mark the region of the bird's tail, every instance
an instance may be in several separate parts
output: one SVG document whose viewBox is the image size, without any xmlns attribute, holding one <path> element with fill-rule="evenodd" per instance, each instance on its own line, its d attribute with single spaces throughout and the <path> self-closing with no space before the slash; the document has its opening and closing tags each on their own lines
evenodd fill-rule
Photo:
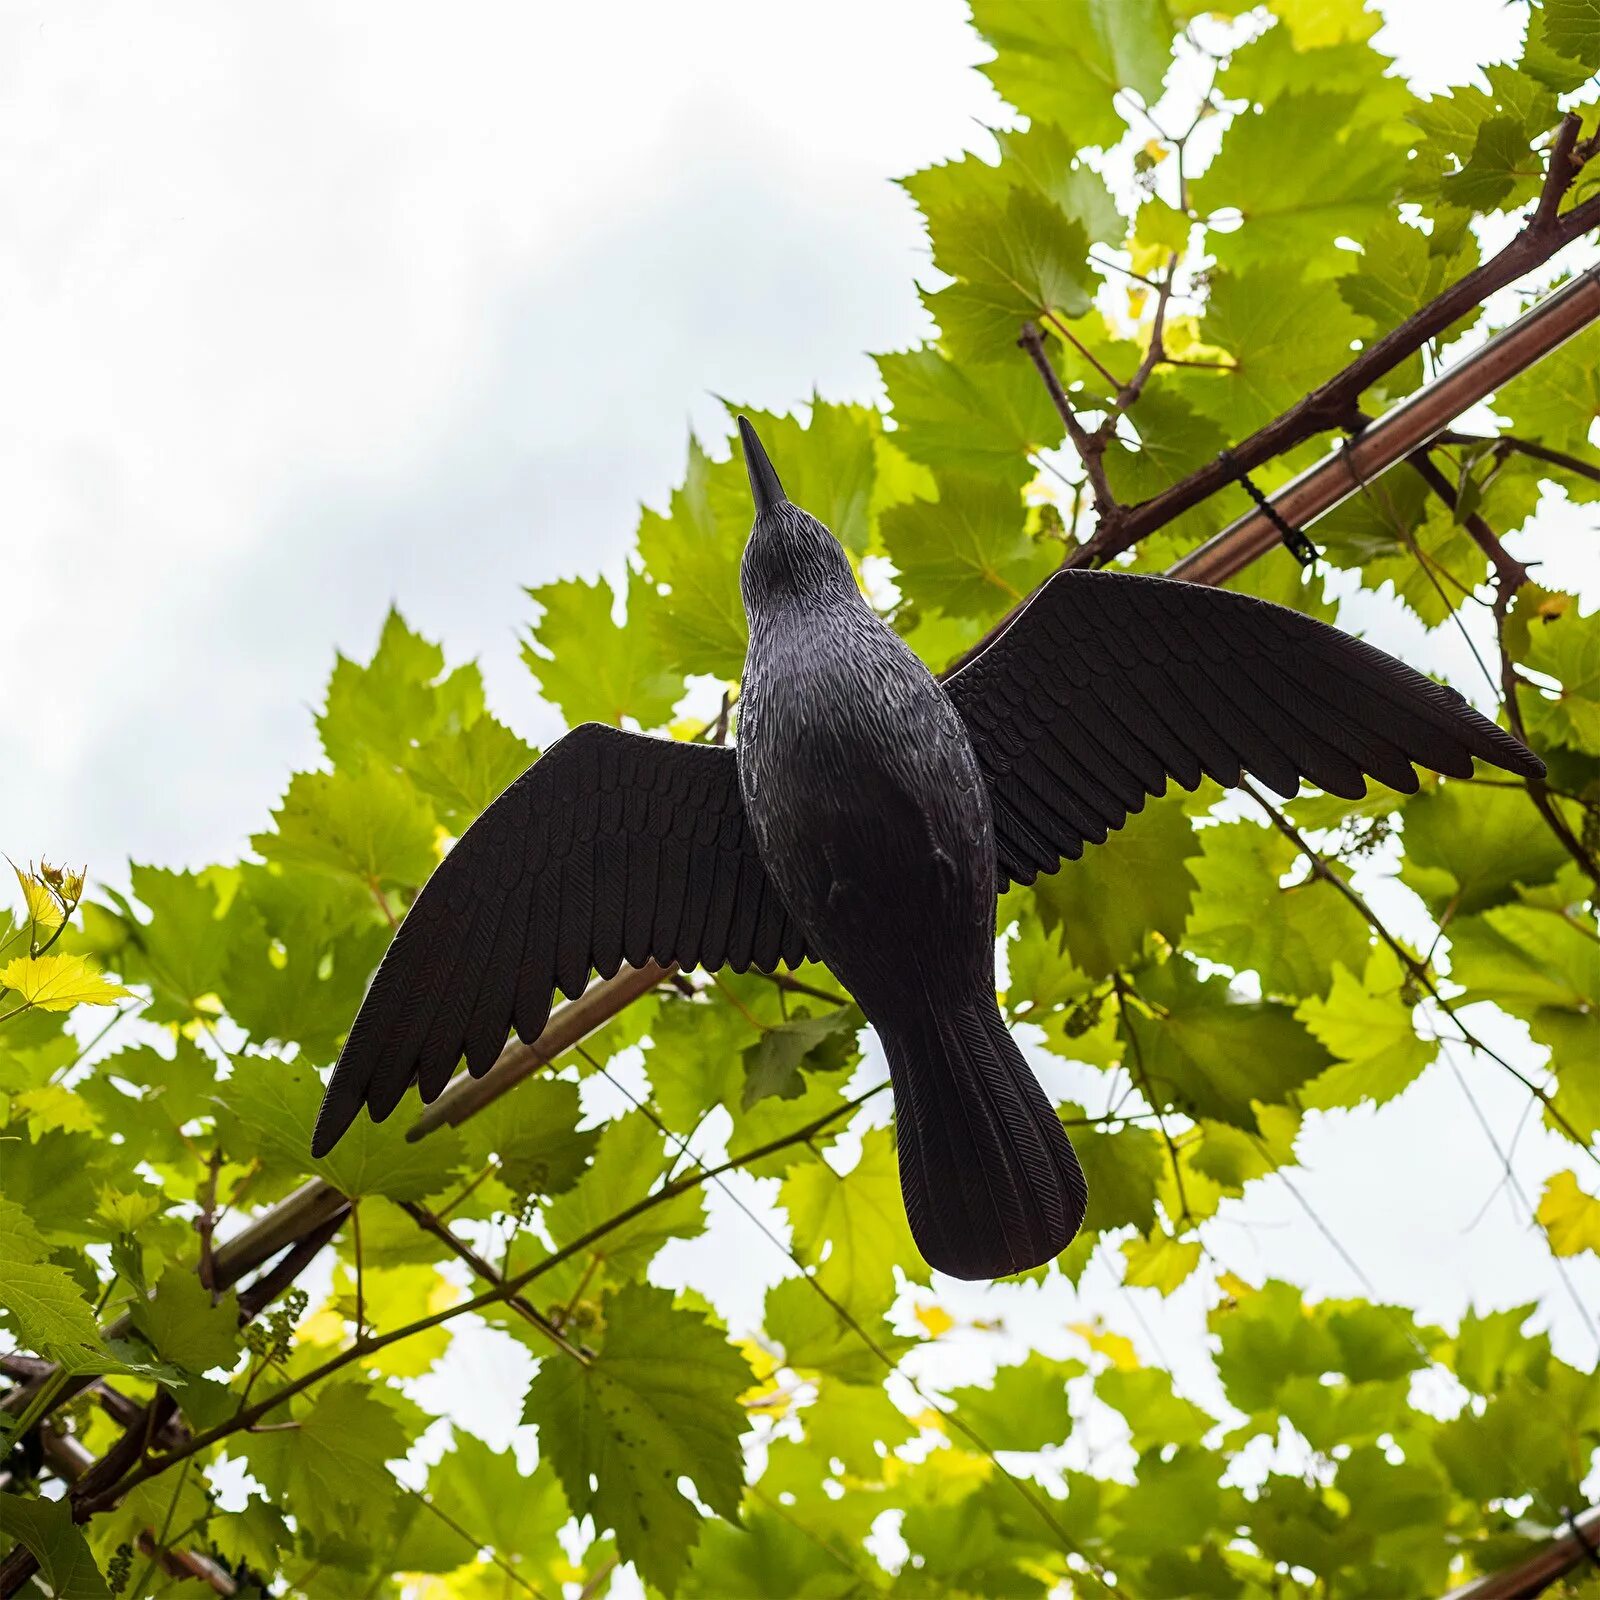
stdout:
<svg viewBox="0 0 1600 1600">
<path fill-rule="evenodd" d="M 1068 1136 L 991 1000 L 880 1033 L 890 1067 L 896 1105 L 899 1169 L 908 1217 L 917 1245 L 930 1266 L 961 1279 L 988 1279 L 1026 1270 L 1048 1261 L 1068 1245 L 1082 1224 L 1087 1202 L 1087 1183 Z"/>
</svg>

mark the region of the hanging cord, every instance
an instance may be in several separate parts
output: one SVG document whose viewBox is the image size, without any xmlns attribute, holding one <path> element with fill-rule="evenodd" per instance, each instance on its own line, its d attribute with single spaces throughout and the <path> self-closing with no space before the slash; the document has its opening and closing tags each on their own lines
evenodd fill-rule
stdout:
<svg viewBox="0 0 1600 1600">
<path fill-rule="evenodd" d="M 1246 470 L 1241 467 L 1230 448 L 1224 448 L 1217 458 L 1227 469 L 1232 480 L 1242 485 L 1261 511 L 1278 532 L 1283 544 L 1303 567 L 1311 567 L 1319 557 L 1319 550 L 1304 531 L 1289 523 L 1276 508 Z"/>
</svg>

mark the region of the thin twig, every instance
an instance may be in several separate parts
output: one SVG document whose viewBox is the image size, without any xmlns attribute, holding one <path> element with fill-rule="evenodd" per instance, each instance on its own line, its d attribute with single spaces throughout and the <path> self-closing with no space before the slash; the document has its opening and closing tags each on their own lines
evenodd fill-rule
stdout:
<svg viewBox="0 0 1600 1600">
<path fill-rule="evenodd" d="M 1037 324 L 1030 321 L 1024 325 L 1018 344 L 1029 356 L 1041 376 L 1050 398 L 1087 473 L 1097 511 L 1097 531 L 1118 519 L 1122 510 L 1111 491 L 1104 467 L 1106 437 L 1102 432 L 1090 433 L 1079 420 L 1046 352 L 1042 334 Z"/>
<path fill-rule="evenodd" d="M 1148 345 L 1138 368 L 1116 397 L 1114 404 L 1116 412 L 1126 412 L 1140 397 L 1155 367 L 1168 361 L 1164 344 L 1164 324 L 1174 285 L 1178 258 L 1174 252 L 1169 257 L 1166 274 L 1157 287 L 1157 295 Z M 1112 421 L 1109 417 L 1100 430 L 1109 436 Z"/>
<path fill-rule="evenodd" d="M 1461 1041 L 1505 1070 L 1542 1104 L 1547 1115 L 1600 1167 L 1600 1155 L 1590 1149 L 1586 1140 L 1555 1105 L 1550 1095 L 1507 1059 L 1487 1045 L 1464 1022 L 1440 991 L 1429 969 L 1389 931 L 1360 894 L 1338 874 L 1278 807 L 1274 805 L 1246 778 L 1238 786 L 1252 797 L 1277 829 L 1298 846 L 1307 859 L 1314 874 L 1335 887 L 1341 895 L 1349 901 L 1457 1028 Z"/>
<path fill-rule="evenodd" d="M 213 1238 L 217 1220 L 217 1188 L 222 1162 L 221 1146 L 213 1143 L 200 1193 L 200 1210 L 194 1223 L 199 1239 L 199 1258 L 197 1268 L 199 1281 L 215 1302 L 217 1295 L 213 1254 Z"/>
<path fill-rule="evenodd" d="M 1501 592 L 1514 594 L 1530 577 L 1527 566 L 1510 555 L 1494 531 L 1480 514 L 1474 511 L 1461 516 L 1459 497 L 1453 485 L 1424 448 L 1407 457 L 1407 463 L 1445 505 L 1449 507 L 1487 558 L 1496 573 L 1497 586 Z"/>
<path fill-rule="evenodd" d="M 1453 430 L 1447 430 L 1438 436 L 1437 444 L 1452 447 L 1492 447 L 1497 454 L 1516 453 L 1556 466 L 1576 475 L 1600 482 L 1600 466 L 1576 456 L 1515 435 L 1479 435 Z"/>
<path fill-rule="evenodd" d="M 1052 311 L 1046 309 L 1041 316 L 1051 325 L 1065 342 L 1069 343 L 1106 382 L 1114 392 L 1119 386 L 1119 381 L 1099 360 L 1062 319 Z"/>
<path fill-rule="evenodd" d="M 1560 124 L 1552 141 L 1545 179 L 1531 225 L 1535 231 L 1545 231 L 1554 226 L 1561 200 L 1577 176 L 1582 161 L 1575 163 L 1573 159 L 1581 124 L 1580 114 L 1575 110 L 1567 113 Z"/>
<path fill-rule="evenodd" d="M 421 1204 L 414 1202 L 400 1202 L 401 1208 L 422 1228 L 441 1242 L 486 1282 L 497 1287 L 504 1285 L 504 1276 Z M 555 1325 L 522 1296 L 511 1293 L 506 1300 L 508 1307 L 570 1356 L 587 1366 L 591 1356 L 570 1343 Z"/>
</svg>

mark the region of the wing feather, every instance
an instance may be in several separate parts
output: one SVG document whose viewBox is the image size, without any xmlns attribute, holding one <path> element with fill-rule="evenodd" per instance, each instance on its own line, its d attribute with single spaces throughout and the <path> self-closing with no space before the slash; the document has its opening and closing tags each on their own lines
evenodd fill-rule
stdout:
<svg viewBox="0 0 1600 1600">
<path fill-rule="evenodd" d="M 325 1154 L 364 1107 L 379 1121 L 391 1113 L 415 1081 L 429 1100 L 443 1090 L 464 1053 L 477 1076 L 493 1066 L 512 1026 L 528 1042 L 544 1031 L 556 988 L 576 997 L 594 969 L 612 975 L 624 960 L 716 966 L 733 953 L 744 967 L 805 959 L 805 938 L 764 870 L 745 822 L 733 750 L 652 738 L 590 723 L 557 742 L 470 827 L 421 891 L 382 961 L 351 1027 L 323 1101 L 313 1139 L 313 1153 Z"/>
<path fill-rule="evenodd" d="M 962 716 L 991 790 L 1000 871 L 1012 881 L 1029 881 L 1119 826 L 1172 779 L 1193 790 L 1204 775 L 1231 787 L 1248 771 L 1281 795 L 1293 795 L 1304 778 L 1339 796 L 1359 798 L 1370 775 L 1403 792 L 1417 788 L 1414 762 L 1457 777 L 1471 776 L 1475 757 L 1527 778 L 1543 775 L 1543 764 L 1517 740 L 1473 709 L 1461 696 L 1360 640 L 1290 609 L 1238 594 L 1164 579 L 1109 572 L 1064 571 L 1052 578 L 990 647 L 944 684 Z"/>
</svg>

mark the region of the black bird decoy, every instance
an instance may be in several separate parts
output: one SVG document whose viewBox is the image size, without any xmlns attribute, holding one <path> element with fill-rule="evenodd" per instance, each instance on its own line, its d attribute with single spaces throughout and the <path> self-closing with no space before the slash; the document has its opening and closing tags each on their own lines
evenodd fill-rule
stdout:
<svg viewBox="0 0 1600 1600">
<path fill-rule="evenodd" d="M 556 987 L 576 997 L 594 969 L 609 977 L 625 961 L 768 970 L 809 956 L 827 963 L 879 1032 L 893 1079 L 903 1195 L 916 1244 L 932 1267 L 968 1280 L 1025 1271 L 1061 1252 L 1083 1222 L 1085 1177 L 1061 1123 L 1003 1022 L 993 987 L 997 892 L 1078 857 L 1174 780 L 1236 785 L 1247 771 L 1286 796 L 1305 778 L 1337 796 L 1361 797 L 1368 773 L 1407 793 L 1419 786 L 1411 761 L 1467 778 L 1475 756 L 1525 777 L 1542 775 L 1541 761 L 1455 694 L 1370 646 L 1301 614 L 1254 598 L 1154 577 L 1062 570 L 971 664 L 941 684 L 862 597 L 846 552 L 820 522 L 790 502 L 749 422 L 739 419 L 756 514 L 740 571 L 750 635 L 735 748 L 682 743 L 585 723 L 558 741 L 472 825 L 420 893 L 381 964 L 350 1031 L 319 1112 L 312 1151 L 327 1153 L 365 1104 L 376 1121 L 388 1117 L 414 1080 L 427 1102 L 441 1093 L 463 1053 L 473 1075 L 488 1071 L 512 1026 L 530 1043 L 542 1032 Z"/>
</svg>

